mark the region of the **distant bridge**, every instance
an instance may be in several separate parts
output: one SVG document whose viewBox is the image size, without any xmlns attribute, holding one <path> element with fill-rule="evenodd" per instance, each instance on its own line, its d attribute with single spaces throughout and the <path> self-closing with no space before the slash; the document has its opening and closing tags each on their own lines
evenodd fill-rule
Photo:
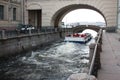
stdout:
<svg viewBox="0 0 120 80">
<path fill-rule="evenodd" d="M 73 33 L 81 32 L 86 29 L 91 29 L 96 31 L 97 32 L 102 28 L 98 26 L 88 25 L 82 25 L 80 26 L 74 27 L 73 29 Z"/>
</svg>

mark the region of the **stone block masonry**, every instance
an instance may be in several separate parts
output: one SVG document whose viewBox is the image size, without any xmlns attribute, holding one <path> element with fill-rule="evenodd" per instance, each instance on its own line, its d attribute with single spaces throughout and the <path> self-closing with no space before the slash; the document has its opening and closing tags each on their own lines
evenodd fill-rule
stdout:
<svg viewBox="0 0 120 80">
<path fill-rule="evenodd" d="M 0 39 L 0 57 L 7 56 L 20 53 L 24 52 L 28 50 L 32 50 L 31 49 L 36 47 L 39 46 L 44 45 L 48 43 L 56 41 L 60 39 L 60 35 L 59 32 L 52 32 L 54 33 L 50 33 L 36 34 L 32 35 L 20 36 L 12 38 L 4 39 Z"/>
</svg>

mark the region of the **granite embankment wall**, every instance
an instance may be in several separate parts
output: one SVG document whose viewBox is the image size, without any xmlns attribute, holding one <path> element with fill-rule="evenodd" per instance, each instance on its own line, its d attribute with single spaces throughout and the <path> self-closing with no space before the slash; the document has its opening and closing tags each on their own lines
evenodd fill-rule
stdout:
<svg viewBox="0 0 120 80">
<path fill-rule="evenodd" d="M 39 46 L 43 46 L 47 44 L 58 40 L 60 39 L 62 39 L 60 38 L 64 36 L 64 32 L 51 32 L 49 33 L 45 33 L 37 34 L 27 35 L 23 35 L 11 38 L 0 39 L 0 57 L 7 56 L 20 53 L 31 50 L 34 48 Z"/>
</svg>

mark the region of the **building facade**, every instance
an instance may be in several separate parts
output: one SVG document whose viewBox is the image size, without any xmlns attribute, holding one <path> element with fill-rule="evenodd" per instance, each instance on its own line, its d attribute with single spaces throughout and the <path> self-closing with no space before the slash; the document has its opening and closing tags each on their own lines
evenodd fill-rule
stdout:
<svg viewBox="0 0 120 80">
<path fill-rule="evenodd" d="M 22 14 L 22 8 L 21 7 L 22 5 L 21 0 L 0 0 L 0 29 L 12 29 L 16 27 L 18 25 L 16 24 L 22 23 L 22 17 L 23 19 L 21 12 Z"/>
<path fill-rule="evenodd" d="M 119 18 L 118 11 L 119 13 L 118 6 L 118 0 L 0 0 L 0 28 L 10 28 L 14 27 L 18 24 L 21 23 L 26 24 L 30 24 L 36 27 L 36 28 L 40 28 L 45 26 L 46 27 L 50 26 L 57 27 L 61 26 L 61 22 L 65 15 L 71 11 L 77 9 L 91 9 L 96 11 L 101 14 L 104 18 L 107 26 L 109 28 L 115 28 L 119 25 L 119 21 L 120 23 L 118 16 Z"/>
<path fill-rule="evenodd" d="M 118 29 L 120 29 L 120 0 L 118 0 Z"/>
<path fill-rule="evenodd" d="M 61 22 L 64 16 L 71 11 L 77 9 L 89 9 L 94 10 L 101 14 L 104 18 L 108 29 L 112 29 L 117 27 L 118 16 L 117 15 L 117 7 L 118 1 L 116 0 L 27 0 L 25 16 L 25 23 L 27 24 L 31 24 L 35 26 L 50 26 L 59 27 L 61 24 Z"/>
</svg>

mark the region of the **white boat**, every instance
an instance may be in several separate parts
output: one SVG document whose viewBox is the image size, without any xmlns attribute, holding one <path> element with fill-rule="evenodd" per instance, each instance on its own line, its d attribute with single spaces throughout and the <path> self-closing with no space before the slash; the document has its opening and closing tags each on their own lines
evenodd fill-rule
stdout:
<svg viewBox="0 0 120 80">
<path fill-rule="evenodd" d="M 87 43 L 92 37 L 90 33 L 73 33 L 75 34 L 66 35 L 66 36 L 64 40 L 64 41 L 69 42 L 84 43 Z"/>
</svg>

